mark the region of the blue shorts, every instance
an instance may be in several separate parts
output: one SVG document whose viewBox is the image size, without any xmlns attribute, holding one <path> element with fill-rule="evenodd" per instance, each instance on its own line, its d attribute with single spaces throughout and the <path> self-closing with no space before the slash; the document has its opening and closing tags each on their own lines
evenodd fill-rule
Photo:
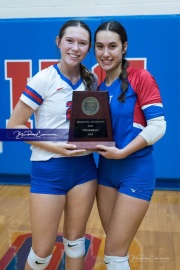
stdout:
<svg viewBox="0 0 180 270">
<path fill-rule="evenodd" d="M 147 154 L 148 155 L 117 160 L 109 159 L 105 159 L 104 157 L 100 156 L 98 168 L 98 184 L 110 187 L 115 188 L 121 193 L 137 198 L 145 200 L 150 201 L 155 187 L 156 178 L 155 173 L 155 166 L 153 157 L 151 152 Z"/>
<path fill-rule="evenodd" d="M 31 187 L 30 192 L 33 193 L 45 194 L 64 195 L 71 189 L 75 186 L 92 180 L 97 179 L 97 169 L 94 161 L 93 154 L 82 156 L 76 157 L 72 157 L 52 158 L 46 161 L 32 161 L 31 172 Z"/>
</svg>

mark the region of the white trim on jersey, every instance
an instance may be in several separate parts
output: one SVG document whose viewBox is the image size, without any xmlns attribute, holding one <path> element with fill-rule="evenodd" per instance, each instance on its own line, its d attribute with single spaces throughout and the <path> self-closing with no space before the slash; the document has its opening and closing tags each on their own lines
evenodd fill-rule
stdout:
<svg viewBox="0 0 180 270">
<path fill-rule="evenodd" d="M 141 107 L 142 111 L 143 110 L 151 106 L 154 106 L 163 107 L 163 104 L 161 103 L 155 103 L 151 104 L 148 104 Z"/>
</svg>

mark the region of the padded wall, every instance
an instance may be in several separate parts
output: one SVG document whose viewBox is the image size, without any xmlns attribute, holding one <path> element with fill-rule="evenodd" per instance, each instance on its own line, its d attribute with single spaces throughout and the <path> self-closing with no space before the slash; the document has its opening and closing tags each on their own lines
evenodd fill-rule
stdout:
<svg viewBox="0 0 180 270">
<path fill-rule="evenodd" d="M 180 26 L 180 16 L 176 15 L 168 15 L 164 16 L 139 16 L 117 17 L 98 17 L 80 18 L 90 26 L 93 34 L 98 25 L 103 21 L 115 19 L 121 22 L 127 30 L 129 43 L 127 57 L 135 65 L 143 63 L 144 67 L 148 69 L 156 79 L 162 95 L 167 123 L 167 131 L 165 136 L 158 142 L 154 146 L 154 152 L 157 168 L 157 178 L 169 178 L 180 179 L 180 168 L 179 164 L 180 148 L 179 138 L 180 130 L 179 115 L 180 101 L 179 78 L 179 70 L 180 54 L 179 50 L 180 38 L 179 32 Z M 55 61 L 59 58 L 59 56 L 54 41 L 62 24 L 67 20 L 72 18 L 40 18 L 38 19 L 4 19 L 0 20 L 0 94 L 0 128 L 5 128 L 10 115 L 19 97 L 27 82 L 28 78 L 34 75 L 37 71 Z M 30 164 L 29 160 L 31 152 L 28 145 L 22 142 L 2 142 L 0 145 L 0 174 L 29 174 L 30 170 Z M 89 68 L 95 67 L 96 62 L 93 47 L 83 63 Z"/>
</svg>

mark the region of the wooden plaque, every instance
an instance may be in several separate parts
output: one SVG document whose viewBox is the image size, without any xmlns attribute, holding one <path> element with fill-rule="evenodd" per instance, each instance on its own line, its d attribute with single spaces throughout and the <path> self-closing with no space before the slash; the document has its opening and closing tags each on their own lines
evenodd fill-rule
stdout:
<svg viewBox="0 0 180 270">
<path fill-rule="evenodd" d="M 68 143 L 75 144 L 78 149 L 96 150 L 96 145 L 101 144 L 107 146 L 115 146 L 115 143 L 113 139 L 110 110 L 109 103 L 109 97 L 107 91 L 73 91 L 72 106 L 70 122 L 69 136 Z"/>
</svg>

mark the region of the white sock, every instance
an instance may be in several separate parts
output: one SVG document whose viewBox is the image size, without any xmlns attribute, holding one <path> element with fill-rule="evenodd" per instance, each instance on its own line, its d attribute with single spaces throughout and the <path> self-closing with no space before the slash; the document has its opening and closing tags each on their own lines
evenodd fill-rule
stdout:
<svg viewBox="0 0 180 270">
<path fill-rule="evenodd" d="M 104 257 L 104 261 L 106 265 L 107 270 L 130 270 L 129 264 L 128 261 L 128 256 L 123 257 L 115 256 L 109 256 L 105 255 Z"/>
</svg>

